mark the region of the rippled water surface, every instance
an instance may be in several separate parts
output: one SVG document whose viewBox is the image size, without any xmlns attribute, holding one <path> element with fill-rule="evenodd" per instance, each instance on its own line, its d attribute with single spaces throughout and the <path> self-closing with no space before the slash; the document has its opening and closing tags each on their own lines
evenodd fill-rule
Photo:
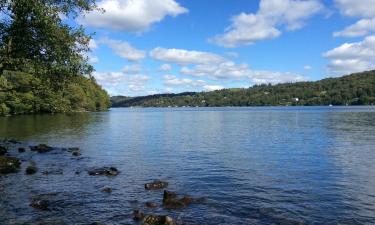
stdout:
<svg viewBox="0 0 375 225">
<path fill-rule="evenodd" d="M 82 157 L 77 158 L 62 152 L 53 152 L 45 154 L 33 154 L 29 152 L 16 155 L 24 160 L 23 169 L 30 159 L 37 163 L 40 172 L 28 177 L 22 172 L 0 177 L 0 224 L 88 224 L 95 221 L 111 224 L 136 224 L 132 219 L 132 210 L 138 208 L 148 213 L 171 215 L 179 221 L 197 224 L 295 224 L 299 222 L 306 224 L 375 224 L 375 107 L 319 107 L 285 108 L 271 107 L 267 108 L 198 108 L 170 109 L 113 109 L 109 112 L 60 115 L 17 116 L 0 119 L 0 138 L 15 138 L 33 144 L 46 143 L 53 146 L 68 147 L 77 146 L 81 148 Z M 145 209 L 144 202 L 151 201 L 161 205 L 162 191 L 144 191 L 143 184 L 155 179 L 161 179 L 170 182 L 169 190 L 198 197 L 205 197 L 204 203 L 177 210 L 167 210 L 160 207 L 153 209 Z M 48 194 L 57 203 L 52 211 L 39 211 L 28 206 L 33 195 Z M 86 169 L 99 166 L 116 166 L 121 172 L 117 177 L 89 177 Z M 64 175 L 42 175 L 42 170 L 63 170 Z M 109 194 L 99 191 L 104 187 L 113 187 L 113 192 Z M 75 171 L 82 171 L 78 176 Z"/>
</svg>

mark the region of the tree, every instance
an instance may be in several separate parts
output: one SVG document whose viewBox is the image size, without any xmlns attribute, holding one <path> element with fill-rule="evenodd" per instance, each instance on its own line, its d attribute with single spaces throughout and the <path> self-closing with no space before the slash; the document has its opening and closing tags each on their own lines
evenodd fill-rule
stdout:
<svg viewBox="0 0 375 225">
<path fill-rule="evenodd" d="M 83 27 L 74 27 L 65 23 L 62 17 L 75 18 L 80 14 L 96 9 L 95 0 L 0 0 L 0 115 L 42 112 L 55 112 L 103 110 L 109 108 L 109 96 L 96 82 L 91 75 L 93 68 L 88 62 L 86 54 L 89 49 L 88 44 L 92 36 L 85 34 Z"/>
<path fill-rule="evenodd" d="M 1 21 L 0 28 L 2 32 L 0 43 L 1 45 L 0 72 L 6 70 L 27 72 L 39 76 L 48 76 L 55 75 L 52 77 L 59 85 L 63 84 L 69 76 L 91 74 L 92 68 L 83 54 L 88 51 L 88 44 L 90 40 L 90 36 L 86 35 L 81 27 L 75 28 L 63 23 L 61 16 L 66 15 L 76 16 L 78 13 L 91 10 L 95 8 L 95 0 L 79 0 L 77 1 L 65 0 L 1 0 L 1 11 L 5 15 Z"/>
</svg>

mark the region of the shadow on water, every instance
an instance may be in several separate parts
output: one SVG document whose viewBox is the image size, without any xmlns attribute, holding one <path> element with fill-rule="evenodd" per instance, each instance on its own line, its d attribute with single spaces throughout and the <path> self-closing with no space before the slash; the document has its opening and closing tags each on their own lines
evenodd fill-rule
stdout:
<svg viewBox="0 0 375 225">
<path fill-rule="evenodd" d="M 51 133 L 57 134 L 61 132 L 67 132 L 82 133 L 86 128 L 89 124 L 93 122 L 95 117 L 89 113 L 70 113 L 68 114 L 60 114 L 52 115 L 48 114 L 38 115 L 23 115 L 8 117 L 0 117 L 0 138 L 15 138 L 21 140 L 29 141 L 34 137 Z"/>
</svg>

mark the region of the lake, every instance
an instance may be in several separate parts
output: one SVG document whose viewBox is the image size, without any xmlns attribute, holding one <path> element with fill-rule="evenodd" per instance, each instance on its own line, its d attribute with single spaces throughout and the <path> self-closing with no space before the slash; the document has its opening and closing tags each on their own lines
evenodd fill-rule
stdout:
<svg viewBox="0 0 375 225">
<path fill-rule="evenodd" d="M 64 175 L 53 174 L 46 176 L 39 172 L 31 177 L 22 172 L 0 177 L 0 224 L 88 224 L 97 221 L 108 224 L 136 224 L 132 218 L 132 209 L 140 209 L 146 213 L 170 215 L 178 221 L 192 224 L 375 224 L 375 107 L 277 107 L 231 108 L 124 108 L 112 109 L 108 112 L 49 115 L 29 115 L 0 118 L 0 138 L 13 138 L 33 144 L 44 143 L 54 146 L 67 147 L 81 147 L 82 157 L 75 158 L 68 154 L 62 153 L 35 154 L 28 152 L 16 155 L 26 161 L 31 160 L 36 162 L 39 169 L 62 170 Z M 161 205 L 163 190 L 145 191 L 144 184 L 157 179 L 169 181 L 168 190 L 205 199 L 203 203 L 191 205 L 184 209 L 169 210 L 158 207 L 154 209 L 145 209 L 144 202 L 151 201 Z M 39 211 L 29 206 L 32 195 L 49 194 L 59 203 L 52 211 Z M 88 177 L 87 169 L 101 166 L 116 166 L 121 172 L 117 177 Z M 103 187 L 114 188 L 111 194 L 100 192 Z"/>
</svg>

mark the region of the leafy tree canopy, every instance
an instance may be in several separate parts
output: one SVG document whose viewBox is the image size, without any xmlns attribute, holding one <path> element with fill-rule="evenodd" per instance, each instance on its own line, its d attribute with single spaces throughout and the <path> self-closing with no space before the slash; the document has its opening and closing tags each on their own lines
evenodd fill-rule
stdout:
<svg viewBox="0 0 375 225">
<path fill-rule="evenodd" d="M 62 18 L 73 18 L 82 13 L 96 9 L 95 0 L 0 0 L 0 115 L 9 114 L 44 112 L 61 112 L 83 110 L 103 110 L 109 107 L 108 94 L 99 86 L 91 75 L 93 68 L 88 62 L 86 54 L 89 50 L 88 44 L 92 36 L 85 34 L 83 27 L 74 27 L 65 23 Z"/>
</svg>

